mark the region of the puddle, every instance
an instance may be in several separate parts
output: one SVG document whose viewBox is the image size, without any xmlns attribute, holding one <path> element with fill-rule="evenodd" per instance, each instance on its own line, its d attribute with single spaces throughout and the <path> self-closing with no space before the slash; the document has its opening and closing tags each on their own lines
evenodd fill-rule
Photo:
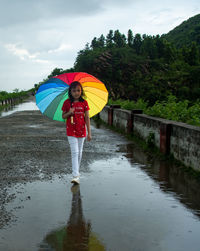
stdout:
<svg viewBox="0 0 200 251">
<path fill-rule="evenodd" d="M 130 144 L 127 144 L 124 156 L 128 159 L 130 163 L 134 163 L 138 162 L 143 163 L 143 165 L 139 164 L 140 168 L 150 177 L 154 180 L 159 188 L 166 193 L 175 196 L 182 203 L 191 210 L 192 210 L 194 214 L 200 217 L 200 193 L 195 191 L 200 191 L 200 181 L 186 172 L 182 170 L 182 168 L 172 163 L 168 163 L 167 161 L 161 161 L 155 158 L 150 158 L 152 157 L 146 155 L 138 148 Z"/>
<path fill-rule="evenodd" d="M 4 142 L 8 149 L 2 148 L 2 162 L 8 154 L 9 158 L 1 166 L 11 163 L 9 169 L 1 169 L 4 174 L 2 182 L 7 178 L 10 183 L 10 187 L 2 186 L 3 190 L 8 194 L 7 201 L 2 204 L 0 209 L 1 217 L 8 217 L 5 223 L 0 230 L 0 250 L 5 251 L 22 250 L 56 250 L 119 251 L 141 250 L 156 251 L 198 251 L 200 244 L 199 234 L 200 230 L 200 183 L 176 167 L 165 162 L 157 160 L 146 154 L 134 144 L 126 140 L 126 138 L 101 126 L 92 128 L 93 136 L 92 144 L 86 142 L 84 147 L 82 167 L 81 186 L 72 189 L 70 181 L 72 175 L 66 174 L 71 172 L 70 165 L 66 164 L 71 160 L 70 153 L 66 148 L 65 139 L 65 128 L 50 126 L 49 122 L 45 121 L 40 125 L 49 126 L 51 134 L 43 130 L 44 137 L 40 140 L 41 132 L 37 134 L 37 124 L 32 113 L 32 120 L 28 122 L 34 129 L 24 128 L 24 124 L 18 119 L 18 137 L 14 142 L 8 138 Z M 17 158 L 10 159 L 10 150 Z M 25 140 L 21 141 L 20 126 Z M 21 183 L 17 182 L 23 175 L 26 180 L 20 179 Z M 31 180 L 30 175 L 34 176 L 31 183 L 26 181 Z M 29 139 L 30 132 L 34 137 Z M 6 135 L 12 133 L 8 130 Z M 37 180 L 44 177 L 44 180 Z M 16 183 L 12 182 L 14 178 Z"/>
<path fill-rule="evenodd" d="M 59 177 L 55 175 L 51 181 L 35 182 L 24 184 L 18 184 L 10 190 L 10 193 L 15 194 L 16 198 L 11 202 L 6 205 L 6 210 L 12 212 L 15 216 L 16 220 L 9 225 L 0 230 L 0 250 L 94 250 L 148 250 L 153 251 L 168 250 L 181 251 L 188 250 L 197 251 L 200 243 L 199 237 L 200 225 L 199 217 L 195 216 L 180 200 L 174 192 L 169 192 L 163 191 L 158 183 L 136 164 L 132 164 L 126 159 L 120 157 L 116 157 L 108 160 L 98 160 L 89 165 L 90 173 L 84 173 L 81 178 L 81 185 L 73 189 L 70 183 L 70 175 Z"/>
<path fill-rule="evenodd" d="M 27 127 L 34 128 L 41 128 L 43 126 L 39 125 L 27 125 Z"/>
<path fill-rule="evenodd" d="M 34 101 L 30 101 L 28 100 L 20 104 L 11 106 L 12 107 L 7 107 L 5 110 L 1 111 L 0 112 L 0 117 L 4 117 L 12 114 L 19 111 L 35 110 L 39 110 Z"/>
</svg>

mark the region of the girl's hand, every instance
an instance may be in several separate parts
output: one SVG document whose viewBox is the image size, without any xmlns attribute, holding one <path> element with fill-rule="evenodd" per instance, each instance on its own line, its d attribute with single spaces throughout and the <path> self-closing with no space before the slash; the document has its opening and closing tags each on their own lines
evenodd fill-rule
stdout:
<svg viewBox="0 0 200 251">
<path fill-rule="evenodd" d="M 91 134 L 88 134 L 87 136 L 87 140 L 90 141 L 91 141 L 92 137 L 91 138 Z"/>
<path fill-rule="evenodd" d="M 75 108 L 70 108 L 69 112 L 71 113 L 69 114 L 74 114 L 74 112 Z"/>
<path fill-rule="evenodd" d="M 65 113 L 63 110 L 62 117 L 64 119 L 66 119 L 73 114 L 74 114 L 74 112 L 75 108 L 70 108 L 70 110 L 69 111 L 65 111 Z"/>
</svg>

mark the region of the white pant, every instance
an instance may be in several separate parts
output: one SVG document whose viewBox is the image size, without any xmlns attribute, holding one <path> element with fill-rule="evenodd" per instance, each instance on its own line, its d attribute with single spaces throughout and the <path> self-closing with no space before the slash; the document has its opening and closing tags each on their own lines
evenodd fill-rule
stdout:
<svg viewBox="0 0 200 251">
<path fill-rule="evenodd" d="M 72 164 L 72 174 L 74 177 L 79 176 L 79 169 L 81 161 L 82 155 L 83 146 L 85 138 L 86 137 L 81 138 L 77 138 L 72 136 L 68 136 L 68 140 L 70 145 L 71 152 Z"/>
</svg>

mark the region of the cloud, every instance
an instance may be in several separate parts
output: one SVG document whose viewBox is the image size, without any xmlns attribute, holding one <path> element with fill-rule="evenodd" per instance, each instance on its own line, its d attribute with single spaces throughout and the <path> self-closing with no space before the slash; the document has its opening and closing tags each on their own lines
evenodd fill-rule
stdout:
<svg viewBox="0 0 200 251">
<path fill-rule="evenodd" d="M 26 49 L 21 47 L 21 45 L 17 44 L 5 44 L 4 47 L 11 53 L 16 56 L 21 60 L 32 60 L 33 62 L 44 63 L 49 63 L 47 62 L 49 61 L 37 58 L 43 54 L 44 56 L 46 52 L 48 54 L 53 54 L 62 53 L 68 50 L 71 50 L 72 48 L 72 46 L 68 44 L 62 44 L 57 48 L 52 49 L 45 51 L 42 52 L 44 53 L 39 52 L 31 53 Z"/>
<path fill-rule="evenodd" d="M 37 52 L 33 54 L 31 54 L 28 50 L 23 48 L 19 48 L 20 46 L 16 44 L 7 44 L 6 43 L 5 48 L 14 55 L 18 57 L 19 57 L 20 60 L 26 61 L 30 60 L 30 61 L 42 64 L 48 64 L 49 62 L 48 60 L 40 59 L 37 57 L 41 55 L 39 54 L 41 53 Z"/>
<path fill-rule="evenodd" d="M 60 0 L 56 1 L 52 0 L 37 0 L 31 1 L 23 0 L 13 1 L 1 0 L 0 19 L 0 23 L 1 27 L 3 27 L 11 25 L 15 25 L 20 23 L 37 21 L 38 20 L 53 19 L 65 16 L 66 18 L 70 18 L 74 16 L 83 16 L 93 14 L 101 10 L 99 5 L 99 1 L 95 0 L 89 1 L 85 0 L 73 1 Z"/>
<path fill-rule="evenodd" d="M 68 44 L 61 44 L 58 48 L 54 49 L 48 50 L 48 53 L 53 53 L 62 52 L 68 50 L 72 48 L 72 45 Z"/>
<path fill-rule="evenodd" d="M 28 52 L 28 50 L 22 48 L 18 48 L 20 47 L 16 44 L 7 44 L 6 43 L 5 48 L 12 53 L 17 56 L 22 60 L 30 59 L 34 59 L 41 53 L 36 53 L 32 54 Z"/>
<path fill-rule="evenodd" d="M 46 78 L 52 70 L 53 69 L 58 65 L 53 62 L 43 63 L 36 61 L 39 59 L 31 60 L 22 60 L 7 51 L 7 53 L 4 51 L 0 50 L 1 56 L 4 58 L 3 62 L 0 66 L 0 90 L 5 90 L 9 92 L 11 92 L 16 88 L 20 89 L 21 90 L 26 90 L 31 89 L 34 85 L 34 84 L 39 82 Z"/>
<path fill-rule="evenodd" d="M 99 13 L 103 12 L 108 8 L 124 7 L 134 2 L 131 0 L 96 0 L 73 0 L 75 1 L 67 0 L 36 0 L 32 1 L 24 0 L 0 0 L 1 7 L 0 10 L 0 27 L 5 27 L 24 23 L 28 23 L 40 21 L 49 20 L 60 18 L 70 19 L 76 17 L 84 17 L 93 16 Z"/>
<path fill-rule="evenodd" d="M 73 67 L 78 51 L 84 48 L 85 44 L 92 41 L 93 37 L 100 37 L 101 34 L 107 35 L 110 29 L 115 30 L 119 29 L 121 33 L 127 34 L 128 29 L 132 29 L 134 33 L 148 34 L 152 35 L 165 33 L 172 29 L 186 19 L 200 12 L 199 0 L 193 0 L 189 1 L 183 0 L 167 0 L 163 2 L 156 0 L 76 0 L 33 0 L 0 0 L 1 7 L 0 10 L 0 53 L 1 57 L 0 66 L 0 89 L 4 88 L 11 90 L 18 88 L 26 89 L 32 88 L 35 83 L 39 82 L 48 76 L 53 69 L 57 67 L 65 69 Z"/>
</svg>

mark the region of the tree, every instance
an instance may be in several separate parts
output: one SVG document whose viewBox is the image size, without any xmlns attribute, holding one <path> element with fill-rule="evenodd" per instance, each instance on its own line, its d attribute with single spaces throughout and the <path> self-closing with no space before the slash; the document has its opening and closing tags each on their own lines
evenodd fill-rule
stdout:
<svg viewBox="0 0 200 251">
<path fill-rule="evenodd" d="M 12 91 L 15 93 L 19 93 L 19 89 L 17 88 Z"/>
<path fill-rule="evenodd" d="M 157 35 L 155 39 L 155 44 L 157 48 L 157 54 L 158 58 L 162 58 L 164 54 L 164 47 L 165 47 L 162 37 L 161 39 L 159 35 Z"/>
<path fill-rule="evenodd" d="M 164 42 L 164 55 L 162 55 L 166 58 L 165 59 L 168 63 L 174 60 L 176 55 L 176 51 L 174 47 L 173 47 L 171 43 L 170 43 L 166 40 L 162 41 Z"/>
<path fill-rule="evenodd" d="M 119 47 L 124 47 L 126 44 L 126 39 L 125 35 L 122 34 L 118 31 L 120 30 L 116 30 L 114 33 L 114 35 L 113 40 L 116 46 Z"/>
<path fill-rule="evenodd" d="M 98 42 L 98 47 L 100 48 L 104 48 L 105 44 L 105 36 L 104 38 L 103 34 L 99 37 Z"/>
<path fill-rule="evenodd" d="M 133 47 L 138 55 L 139 53 L 140 55 L 141 44 L 142 46 L 142 40 L 141 35 L 137 33 L 134 38 L 133 43 Z"/>
<path fill-rule="evenodd" d="M 90 50 L 89 43 L 86 43 L 84 50 L 86 50 L 84 51 Z"/>
<path fill-rule="evenodd" d="M 114 40 L 113 42 L 114 35 L 113 34 L 113 30 L 110 30 L 107 36 L 106 37 L 106 47 L 108 48 L 112 48 L 113 46 Z"/>
<path fill-rule="evenodd" d="M 190 65 L 194 65 L 194 66 L 199 64 L 199 50 L 196 43 L 194 42 L 193 42 L 190 49 L 189 48 L 188 62 Z"/>
<path fill-rule="evenodd" d="M 61 68 L 55 68 L 48 77 L 49 78 L 54 77 L 52 76 L 56 76 L 63 73 L 63 69 Z"/>
<path fill-rule="evenodd" d="M 156 49 L 153 38 L 150 36 L 148 36 L 144 34 L 143 37 L 143 39 L 141 47 L 141 53 L 146 56 L 147 56 L 151 59 L 157 58 L 156 57 Z"/>
<path fill-rule="evenodd" d="M 133 33 L 129 28 L 128 33 L 128 44 L 131 48 L 133 46 L 134 36 L 133 38 Z"/>
<path fill-rule="evenodd" d="M 91 47 L 94 51 L 95 48 L 98 48 L 98 42 L 96 37 L 95 36 L 91 43 Z"/>
</svg>

